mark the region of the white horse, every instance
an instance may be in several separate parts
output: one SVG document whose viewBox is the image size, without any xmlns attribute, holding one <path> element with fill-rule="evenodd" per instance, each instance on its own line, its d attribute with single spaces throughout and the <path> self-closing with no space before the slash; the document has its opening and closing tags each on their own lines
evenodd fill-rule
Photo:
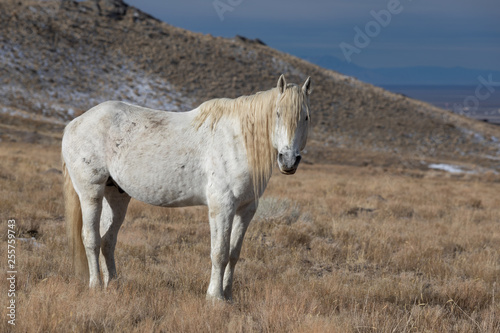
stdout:
<svg viewBox="0 0 500 333">
<path fill-rule="evenodd" d="M 298 166 L 308 137 L 310 78 L 301 86 L 287 84 L 282 74 L 275 89 L 233 99 L 213 99 L 188 112 L 164 112 L 113 101 L 102 103 L 76 118 L 66 126 L 62 142 L 66 219 L 69 241 L 76 273 L 87 279 L 91 288 L 101 285 L 99 266 L 102 270 L 105 287 L 116 274 L 114 252 L 118 232 L 124 218 L 131 197 L 149 204 L 168 207 L 208 205 L 211 237 L 212 272 L 206 298 L 231 300 L 233 275 L 245 232 L 258 206 L 258 199 L 265 189 L 276 158 L 282 174 L 294 174 Z"/>
</svg>

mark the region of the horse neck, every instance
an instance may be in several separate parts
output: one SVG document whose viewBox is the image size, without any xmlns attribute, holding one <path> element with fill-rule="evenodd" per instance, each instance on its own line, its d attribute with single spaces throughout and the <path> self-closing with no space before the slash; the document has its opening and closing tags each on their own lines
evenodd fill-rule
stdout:
<svg viewBox="0 0 500 333">
<path fill-rule="evenodd" d="M 253 181 L 253 185 L 256 198 L 260 196 L 267 184 L 272 173 L 274 161 L 277 153 L 273 146 L 272 139 L 274 128 L 274 115 L 278 93 L 277 88 L 246 97 L 242 97 L 248 105 L 240 114 L 241 128 L 246 148 Z M 238 99 L 234 100 L 237 104 Z"/>
<path fill-rule="evenodd" d="M 245 146 L 256 199 L 262 194 L 272 173 L 273 165 L 277 153 L 272 144 L 272 139 L 274 128 L 274 115 L 278 93 L 278 88 L 273 89 L 248 96 L 242 96 L 235 99 L 228 99 L 224 98 L 211 100 L 204 103 L 200 106 L 197 114 L 192 124 L 198 129 L 203 125 L 214 131 L 218 125 L 220 120 L 224 117 L 228 117 L 239 122 L 243 141 Z"/>
</svg>

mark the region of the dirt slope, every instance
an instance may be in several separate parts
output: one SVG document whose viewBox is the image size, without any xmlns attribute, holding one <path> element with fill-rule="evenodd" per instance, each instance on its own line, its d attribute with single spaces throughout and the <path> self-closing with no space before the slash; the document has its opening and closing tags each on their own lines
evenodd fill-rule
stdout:
<svg viewBox="0 0 500 333">
<path fill-rule="evenodd" d="M 330 70 L 326 70 L 252 40 L 239 37 L 224 39 L 192 32 L 171 26 L 117 0 L 85 1 L 24 1 L 0 0 L 0 137 L 4 140 L 20 139 L 14 132 L 23 129 L 23 123 L 28 124 L 26 131 L 44 131 L 58 134 L 66 122 L 99 102 L 111 99 L 123 100 L 155 108 L 180 111 L 190 109 L 209 98 L 218 97 L 233 97 L 271 88 L 281 73 L 285 73 L 289 82 L 302 82 L 308 75 L 313 78 L 314 89 L 311 104 L 313 115 L 313 130 L 305 160 L 358 164 L 388 165 L 393 164 L 425 168 L 429 162 L 445 162 L 496 169 L 500 167 L 497 157 L 500 128 L 474 121 L 364 83 Z"/>
</svg>

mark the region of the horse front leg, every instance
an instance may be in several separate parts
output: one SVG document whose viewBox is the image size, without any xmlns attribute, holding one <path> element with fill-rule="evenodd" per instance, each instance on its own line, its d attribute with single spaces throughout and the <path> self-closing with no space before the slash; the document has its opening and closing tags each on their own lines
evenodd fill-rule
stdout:
<svg viewBox="0 0 500 333">
<path fill-rule="evenodd" d="M 223 280 L 223 288 L 224 296 L 226 300 L 232 301 L 232 291 L 233 277 L 236 264 L 240 256 L 241 249 L 245 233 L 257 209 L 257 204 L 254 200 L 254 202 L 239 208 L 236 212 L 233 223 L 230 241 L 229 263 L 226 267 Z"/>
<path fill-rule="evenodd" d="M 210 283 L 207 292 L 207 299 L 214 300 L 225 300 L 223 290 L 223 282 L 224 272 L 229 261 L 229 256 L 231 229 L 234 216 L 234 203 L 231 201 L 219 202 L 209 202 L 209 216 L 211 236 L 211 256 L 212 266 Z"/>
</svg>

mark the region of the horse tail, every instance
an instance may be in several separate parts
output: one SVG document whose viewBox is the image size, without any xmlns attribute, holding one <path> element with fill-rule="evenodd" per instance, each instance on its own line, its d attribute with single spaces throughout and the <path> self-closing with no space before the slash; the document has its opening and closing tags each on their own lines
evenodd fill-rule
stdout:
<svg viewBox="0 0 500 333">
<path fill-rule="evenodd" d="M 85 281 L 89 281 L 89 271 L 86 253 L 82 238 L 82 226 L 83 222 L 82 217 L 81 205 L 79 197 L 74 188 L 73 183 L 67 169 L 66 164 L 63 159 L 64 192 L 65 212 L 66 229 L 73 267 L 76 275 Z"/>
</svg>

